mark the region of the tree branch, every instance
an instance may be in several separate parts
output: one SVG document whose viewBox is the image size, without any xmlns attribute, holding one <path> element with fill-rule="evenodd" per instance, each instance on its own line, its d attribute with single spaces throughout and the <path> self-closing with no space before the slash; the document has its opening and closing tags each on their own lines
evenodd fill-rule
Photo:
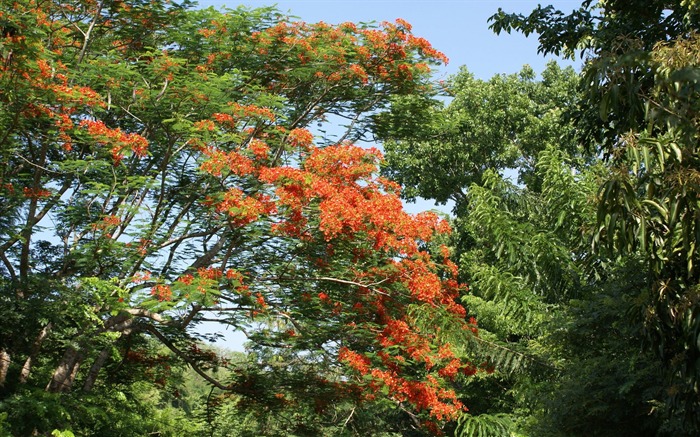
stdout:
<svg viewBox="0 0 700 437">
<path fill-rule="evenodd" d="M 183 360 L 198 374 L 208 382 L 217 388 L 228 391 L 232 390 L 232 385 L 225 385 L 210 376 L 203 370 L 186 354 L 182 351 L 152 325 L 146 325 L 145 329 L 152 334 L 162 343 Z"/>
</svg>

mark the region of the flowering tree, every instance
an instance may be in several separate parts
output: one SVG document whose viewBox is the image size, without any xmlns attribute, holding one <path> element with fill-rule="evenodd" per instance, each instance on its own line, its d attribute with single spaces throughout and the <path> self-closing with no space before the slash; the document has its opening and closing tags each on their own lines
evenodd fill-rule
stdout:
<svg viewBox="0 0 700 437">
<path fill-rule="evenodd" d="M 135 347 L 143 336 L 154 338 L 214 386 L 256 401 L 269 398 L 288 406 L 314 400 L 320 413 L 330 398 L 367 402 L 376 397 L 391 399 L 419 422 L 428 418 L 436 423 L 453 418 L 464 408 L 448 383 L 458 375 L 477 371 L 447 340 L 476 332 L 475 323 L 455 301 L 462 289 L 446 247 L 427 250 L 435 233 L 450 232 L 446 223 L 431 212 L 414 216 L 403 212 L 397 185 L 376 175 L 381 153 L 351 144 L 373 132 L 373 115 L 382 111 L 394 95 L 429 95 L 429 65 L 447 60 L 401 20 L 374 28 L 347 23 L 335 26 L 291 21 L 273 10 L 193 11 L 169 2 L 84 0 L 73 2 L 22 0 L 0 15 L 0 196 L 0 239 L 2 326 L 0 381 L 6 388 L 45 385 L 48 392 L 91 391 L 104 382 L 99 377 L 121 366 L 162 366 L 158 374 L 167 376 L 167 366 Z M 255 372 L 235 368 L 229 380 L 218 380 L 206 369 L 227 364 L 197 347 L 195 327 L 201 321 L 215 321 L 246 334 L 257 354 Z M 274 364 L 281 358 L 327 369 L 323 376 L 300 381 Z M 309 125 L 347 120 L 340 137 L 316 145 Z M 274 375 L 263 387 L 255 383 L 263 375 Z"/>
</svg>

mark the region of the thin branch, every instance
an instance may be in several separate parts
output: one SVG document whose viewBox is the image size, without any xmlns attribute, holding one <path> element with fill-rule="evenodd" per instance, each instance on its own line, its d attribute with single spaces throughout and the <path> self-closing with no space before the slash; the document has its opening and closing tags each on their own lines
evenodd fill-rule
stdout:
<svg viewBox="0 0 700 437">
<path fill-rule="evenodd" d="M 387 279 L 381 281 L 369 284 L 363 284 L 358 282 L 336 278 L 330 277 L 316 277 L 311 279 L 332 282 L 344 284 L 357 286 L 359 287 L 368 288 L 377 293 L 382 295 L 389 296 L 389 294 L 376 289 L 375 286 L 379 285 Z"/>
<path fill-rule="evenodd" d="M 130 110 L 122 106 L 120 106 L 120 110 L 121 109 L 127 113 L 127 114 L 131 116 L 136 120 L 141 123 L 143 123 L 143 121 L 138 117 L 129 111 Z"/>
<path fill-rule="evenodd" d="M 29 160 L 23 156 L 15 153 L 14 156 L 23 160 L 31 166 L 35 167 L 49 173 L 52 173 L 58 175 L 62 175 L 62 173 L 51 170 L 45 167 L 35 163 Z"/>
<path fill-rule="evenodd" d="M 164 96 L 168 86 L 169 82 L 167 78 L 166 78 L 162 89 L 158 95 L 156 96 L 155 101 L 158 102 Z"/>
<path fill-rule="evenodd" d="M 343 424 L 343 428 L 345 428 L 353 416 L 355 412 L 356 408 L 357 407 L 353 407 L 350 414 L 344 422 Z"/>
<path fill-rule="evenodd" d="M 359 120 L 362 115 L 380 101 L 383 96 L 379 95 L 373 100 L 369 102 L 365 106 L 355 113 L 354 117 L 351 118 L 351 121 L 342 137 L 336 142 L 341 143 L 349 137 L 352 132 L 352 130 Z M 359 136 L 362 137 L 362 134 Z M 350 117 L 347 118 L 350 119 Z"/>
<path fill-rule="evenodd" d="M 206 231 L 202 231 L 184 235 L 164 242 L 157 246 L 156 250 L 159 250 L 171 245 L 178 243 L 178 244 L 187 239 L 209 236 L 216 233 L 222 229 L 222 226 L 219 226 L 212 229 Z"/>
<path fill-rule="evenodd" d="M 80 52 L 77 64 L 81 64 L 86 54 L 90 39 L 91 34 L 99 18 L 103 5 L 103 1 L 99 1 L 97 5 L 94 17 L 89 26 L 86 32 L 83 33 L 84 37 L 84 42 Z"/>
<path fill-rule="evenodd" d="M 146 325 L 145 329 L 152 334 L 162 343 L 183 360 L 198 374 L 204 379 L 215 387 L 224 390 L 229 391 L 233 389 L 233 385 L 226 385 L 208 375 L 205 371 L 200 368 L 198 364 L 176 346 L 166 337 L 161 333 L 152 325 Z"/>
<path fill-rule="evenodd" d="M 0 251 L 0 258 L 7 269 L 10 275 L 12 282 L 16 282 L 17 281 L 17 277 L 14 268 L 8 259 L 3 251 Z"/>
</svg>

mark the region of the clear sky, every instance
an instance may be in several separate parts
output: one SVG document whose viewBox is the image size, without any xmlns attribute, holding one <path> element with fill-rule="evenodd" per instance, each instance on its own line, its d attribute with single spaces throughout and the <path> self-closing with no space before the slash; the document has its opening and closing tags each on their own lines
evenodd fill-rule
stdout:
<svg viewBox="0 0 700 437">
<path fill-rule="evenodd" d="M 516 73 L 525 64 L 529 64 L 538 72 L 542 71 L 547 60 L 537 53 L 537 42 L 534 36 L 527 38 L 519 34 L 502 34 L 498 36 L 489 30 L 487 19 L 501 7 L 507 12 L 529 13 L 539 4 L 550 4 L 567 13 L 581 5 L 580 0 L 430 0 L 290 0 L 286 1 L 254 0 L 235 1 L 217 0 L 199 0 L 200 8 L 209 6 L 234 8 L 240 5 L 255 7 L 277 5 L 279 10 L 308 22 L 324 21 L 333 24 L 349 21 L 356 22 L 373 22 L 392 21 L 401 17 L 413 25 L 413 33 L 430 41 L 434 47 L 447 55 L 450 61 L 447 67 L 441 69 L 440 74 L 451 74 L 457 72 L 460 66 L 465 66 L 479 78 L 486 79 L 498 73 Z"/>
<path fill-rule="evenodd" d="M 324 21 L 331 24 L 346 22 L 372 22 L 393 21 L 400 17 L 412 24 L 414 34 L 427 39 L 437 49 L 445 53 L 451 62 L 437 72 L 438 78 L 443 78 L 458 71 L 461 66 L 465 66 L 479 79 L 488 79 L 494 75 L 516 73 L 526 64 L 532 66 L 537 73 L 541 72 L 549 59 L 537 54 L 537 40 L 533 35 L 527 38 L 520 34 L 507 34 L 495 35 L 488 27 L 488 18 L 501 7 L 507 12 L 529 13 L 540 3 L 545 5 L 550 4 L 567 13 L 580 6 L 581 0 L 534 1 L 530 0 L 295 0 L 284 1 L 256 0 L 233 1 L 219 0 L 199 0 L 199 7 L 235 8 L 241 5 L 256 7 L 276 5 L 279 10 L 306 22 Z M 200 332 L 220 332 L 225 338 L 217 345 L 234 350 L 241 350 L 245 338 L 240 332 L 220 331 L 221 326 L 206 324 L 199 328 Z M 420 201 L 415 204 L 407 204 L 406 208 L 410 213 L 435 208 L 432 202 Z M 559 61 L 578 68 L 576 62 Z M 438 208 L 449 213 L 449 207 Z"/>
</svg>

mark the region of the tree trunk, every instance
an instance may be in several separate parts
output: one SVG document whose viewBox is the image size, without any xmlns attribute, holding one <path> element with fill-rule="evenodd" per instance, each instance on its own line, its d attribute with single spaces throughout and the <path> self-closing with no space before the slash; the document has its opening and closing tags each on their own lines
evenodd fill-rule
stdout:
<svg viewBox="0 0 700 437">
<path fill-rule="evenodd" d="M 80 358 L 78 350 L 69 346 L 54 373 L 51 380 L 46 387 L 46 391 L 55 393 L 67 391 L 72 384 L 72 377 L 73 379 L 80 363 Z"/>
<path fill-rule="evenodd" d="M 2 349 L 0 352 L 0 387 L 4 386 L 11 361 L 11 356 L 6 350 Z"/>
<path fill-rule="evenodd" d="M 99 354 L 95 360 L 88 373 L 85 381 L 83 387 L 83 391 L 87 392 L 91 391 L 97 379 L 99 373 L 109 355 L 110 349 L 109 347 L 105 347 Z"/>
<path fill-rule="evenodd" d="M 67 381 L 63 385 L 63 392 L 69 391 L 72 387 L 76 377 L 84 358 L 81 353 L 79 354 L 73 365 L 71 372 Z"/>
<path fill-rule="evenodd" d="M 53 375 L 51 380 L 46 387 L 46 391 L 53 392 L 65 392 L 71 389 L 84 358 L 83 354 L 73 347 L 69 347 L 62 358 Z M 104 327 L 100 332 L 121 332 L 126 333 L 131 332 L 131 328 L 136 319 L 128 312 L 112 317 L 106 321 Z M 108 347 L 100 352 L 87 376 L 83 389 L 88 391 L 93 387 L 100 370 L 108 356 Z M 147 311 L 143 310 L 133 311 L 139 314 L 151 314 Z M 81 348 L 85 348 L 87 343 L 87 339 L 83 339 Z M 160 317 L 157 315 L 150 315 L 154 318 Z"/>
<path fill-rule="evenodd" d="M 19 383 L 25 383 L 30 375 L 33 362 L 36 358 L 41 348 L 41 345 L 48 335 L 52 327 L 52 323 L 50 321 L 40 332 L 37 336 L 31 348 L 30 353 L 25 362 L 22 368 L 19 379 Z"/>
</svg>

